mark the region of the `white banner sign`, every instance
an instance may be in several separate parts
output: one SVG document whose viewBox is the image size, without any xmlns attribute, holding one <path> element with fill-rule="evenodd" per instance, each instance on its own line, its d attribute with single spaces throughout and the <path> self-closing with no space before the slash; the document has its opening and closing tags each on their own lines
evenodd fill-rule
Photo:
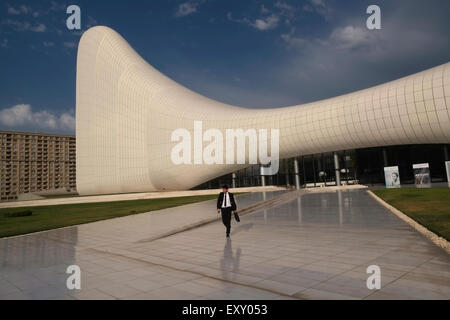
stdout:
<svg viewBox="0 0 450 320">
<path fill-rule="evenodd" d="M 385 179 L 386 187 L 389 188 L 396 188 L 400 187 L 400 181 L 399 170 L 398 166 L 393 166 L 389 167 L 384 167 Z"/>
<path fill-rule="evenodd" d="M 420 164 L 413 164 L 413 168 L 415 183 L 416 187 L 430 187 L 431 185 L 431 180 L 430 175 L 429 164 L 427 163 L 422 163 Z"/>
<path fill-rule="evenodd" d="M 421 163 L 419 164 L 413 164 L 413 169 L 416 169 L 429 168 L 429 164 L 427 163 Z"/>
<path fill-rule="evenodd" d="M 447 180 L 450 184 L 450 161 L 445 161 L 445 164 L 447 176 Z"/>
</svg>

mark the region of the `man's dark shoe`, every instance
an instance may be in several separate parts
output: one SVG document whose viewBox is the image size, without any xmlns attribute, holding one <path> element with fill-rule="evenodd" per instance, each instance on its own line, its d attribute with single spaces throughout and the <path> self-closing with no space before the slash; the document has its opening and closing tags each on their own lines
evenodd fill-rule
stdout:
<svg viewBox="0 0 450 320">
<path fill-rule="evenodd" d="M 230 237 L 229 232 L 228 234 L 227 232 L 226 237 Z"/>
</svg>

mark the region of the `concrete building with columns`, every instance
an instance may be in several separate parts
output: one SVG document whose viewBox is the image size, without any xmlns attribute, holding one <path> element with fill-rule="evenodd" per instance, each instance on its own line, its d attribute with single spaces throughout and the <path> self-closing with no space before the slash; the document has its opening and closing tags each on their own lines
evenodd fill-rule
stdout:
<svg viewBox="0 0 450 320">
<path fill-rule="evenodd" d="M 77 190 L 80 194 L 98 194 L 166 190 L 179 190 L 213 186 L 222 181 L 238 186 L 261 184 L 289 184 L 309 186 L 324 183 L 373 183 L 378 181 L 384 165 L 399 165 L 401 174 L 409 176 L 408 170 L 402 171 L 403 163 L 430 162 L 431 173 L 444 180 L 444 160 L 448 158 L 447 146 L 450 142 L 450 62 L 400 79 L 366 89 L 325 100 L 299 105 L 268 109 L 249 109 L 225 104 L 200 95 L 184 87 L 162 74 L 141 58 L 118 33 L 108 27 L 98 26 L 90 29 L 83 34 L 78 47 L 76 104 Z M 227 128 L 256 129 L 268 129 L 275 128 L 279 130 L 279 146 L 280 170 L 277 175 L 266 177 L 260 174 L 260 167 L 246 164 L 175 164 L 171 159 L 171 151 L 177 143 L 172 141 L 171 134 L 180 127 L 193 134 L 195 121 L 202 121 L 204 130 L 216 129 L 224 133 Z"/>
</svg>

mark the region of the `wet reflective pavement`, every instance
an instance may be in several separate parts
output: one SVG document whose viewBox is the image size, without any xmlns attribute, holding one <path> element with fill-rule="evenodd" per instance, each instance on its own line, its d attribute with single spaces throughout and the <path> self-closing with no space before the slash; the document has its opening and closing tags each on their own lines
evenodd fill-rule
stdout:
<svg viewBox="0 0 450 320">
<path fill-rule="evenodd" d="M 23 236 L 0 240 L 0 299 L 285 299 L 450 299 L 450 257 L 444 252 L 380 205 L 363 190 L 353 190 L 328 193 L 311 193 L 277 207 L 242 216 L 239 224 L 233 221 L 231 239 L 226 239 L 224 226 L 218 221 L 151 241 L 152 235 L 166 232 L 171 226 L 203 217 L 205 211 L 214 210 L 214 200 L 165 210 Z M 75 264 L 81 267 L 81 290 L 66 290 L 66 267 Z M 370 275 L 365 271 L 372 264 L 381 268 L 381 290 L 369 290 L 365 282 Z M 262 193 L 238 199 L 238 205 L 264 199 Z M 265 198 L 273 197 L 276 193 L 266 193 Z"/>
</svg>

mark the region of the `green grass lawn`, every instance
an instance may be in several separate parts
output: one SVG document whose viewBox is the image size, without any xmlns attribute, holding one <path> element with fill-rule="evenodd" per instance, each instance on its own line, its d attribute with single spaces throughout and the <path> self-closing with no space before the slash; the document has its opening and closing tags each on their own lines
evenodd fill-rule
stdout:
<svg viewBox="0 0 450 320">
<path fill-rule="evenodd" d="M 217 195 L 201 195 L 199 196 L 193 196 L 140 200 L 118 201 L 110 202 L 75 204 L 15 208 L 7 209 L 0 209 L 0 237 L 10 236 L 74 225 L 140 213 L 172 207 L 213 199 L 217 199 Z M 10 217 L 15 212 L 20 212 L 26 210 L 32 210 L 32 215 L 23 217 Z M 215 205 L 210 209 L 215 212 Z"/>
<path fill-rule="evenodd" d="M 388 189 L 372 190 L 375 194 L 384 200 L 433 232 L 441 236 L 450 241 L 450 188 L 433 188 L 427 189 L 405 188 L 399 189 Z"/>
</svg>

